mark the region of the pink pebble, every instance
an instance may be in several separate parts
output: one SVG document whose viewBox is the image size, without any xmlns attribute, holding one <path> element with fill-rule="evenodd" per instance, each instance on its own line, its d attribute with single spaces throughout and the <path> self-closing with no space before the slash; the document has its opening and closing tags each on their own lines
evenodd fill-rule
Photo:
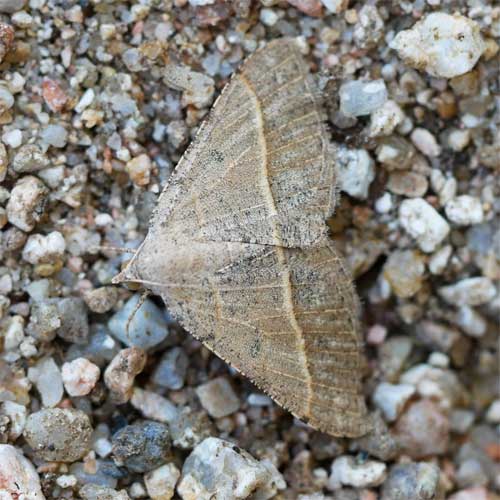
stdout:
<svg viewBox="0 0 500 500">
<path fill-rule="evenodd" d="M 65 363 L 62 367 L 62 377 L 65 389 L 68 394 L 73 397 L 84 396 L 90 393 L 95 386 L 100 376 L 100 368 L 85 358 L 78 358 L 73 361 Z"/>
</svg>

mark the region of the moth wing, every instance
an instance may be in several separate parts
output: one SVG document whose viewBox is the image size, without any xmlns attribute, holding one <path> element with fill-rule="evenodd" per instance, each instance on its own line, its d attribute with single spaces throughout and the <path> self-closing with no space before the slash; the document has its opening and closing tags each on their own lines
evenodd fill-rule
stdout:
<svg viewBox="0 0 500 500">
<path fill-rule="evenodd" d="M 249 378 L 260 388 L 286 409 L 315 428 L 336 436 L 360 436 L 370 429 L 361 384 L 362 348 L 357 315 L 358 307 L 356 295 L 340 258 L 331 245 L 317 246 L 302 250 L 271 246 L 247 245 L 232 245 L 232 262 L 207 277 L 204 285 L 198 289 L 191 287 L 170 289 L 162 295 L 170 311 L 184 327 L 216 354 Z"/>
<path fill-rule="evenodd" d="M 167 231 L 174 237 L 181 239 L 240 242 L 299 247 L 319 243 L 327 229 L 323 220 L 333 212 L 335 201 L 335 179 L 333 159 L 325 130 L 321 100 L 297 46 L 292 40 L 282 39 L 271 43 L 247 59 L 240 71 L 235 74 L 216 102 L 193 142 L 179 163 L 161 196 L 151 221 L 151 231 Z"/>
</svg>

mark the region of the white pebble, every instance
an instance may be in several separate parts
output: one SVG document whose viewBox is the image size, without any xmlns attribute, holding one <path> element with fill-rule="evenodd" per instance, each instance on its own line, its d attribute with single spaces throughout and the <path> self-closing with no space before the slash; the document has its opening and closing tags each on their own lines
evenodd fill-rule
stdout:
<svg viewBox="0 0 500 500">
<path fill-rule="evenodd" d="M 340 106 L 340 111 L 346 116 L 359 116 L 368 115 L 381 107 L 387 101 L 387 89 L 384 80 L 365 81 L 359 80 L 354 80 L 349 82 L 342 84 L 339 90 Z"/>
<path fill-rule="evenodd" d="M 17 129 L 16 129 L 9 131 L 5 132 L 2 136 L 2 142 L 12 148 L 17 148 L 21 146 L 22 142 L 22 134 L 21 130 Z"/>
<path fill-rule="evenodd" d="M 457 129 L 453 129 L 448 136 L 448 144 L 450 148 L 454 151 L 459 152 L 464 150 L 468 146 L 471 137 L 470 130 L 466 129 L 465 130 Z"/>
<path fill-rule="evenodd" d="M 32 463 L 22 454 L 21 450 L 16 447 L 5 444 L 0 444 L 0 499 L 5 500 L 21 499 L 30 500 L 46 500 L 42 492 L 39 477 Z"/>
<path fill-rule="evenodd" d="M 422 251 L 428 253 L 434 252 L 439 245 L 448 235 L 450 231 L 449 223 L 427 202 L 421 198 L 414 199 L 404 200 L 401 204 L 399 214 L 399 220 L 402 226 L 417 242 Z"/>
<path fill-rule="evenodd" d="M 74 475 L 70 474 L 66 474 L 59 476 L 56 480 L 57 485 L 63 488 L 67 488 L 71 487 L 76 486 L 77 482 L 77 478 Z"/>
<path fill-rule="evenodd" d="M 439 201 L 442 206 L 446 205 L 449 201 L 455 198 L 457 189 L 457 180 L 453 177 L 446 178 L 442 187 L 439 193 Z"/>
<path fill-rule="evenodd" d="M 373 396 L 373 400 L 375 404 L 382 412 L 387 421 L 391 422 L 396 420 L 409 398 L 415 393 L 415 389 L 412 385 L 406 384 L 400 384 L 381 383 L 377 387 Z"/>
<path fill-rule="evenodd" d="M 150 472 L 144 476 L 144 480 L 148 495 L 153 500 L 169 500 L 174 496 L 175 486 L 180 476 L 180 471 L 173 463 L 169 463 L 158 468 Z"/>
<path fill-rule="evenodd" d="M 35 366 L 29 368 L 28 373 L 29 380 L 34 383 L 41 396 L 43 407 L 55 407 L 62 399 L 64 392 L 61 374 L 59 368 L 51 356 L 47 358 L 43 358 L 37 362 Z"/>
<path fill-rule="evenodd" d="M 427 130 L 423 128 L 415 128 L 412 132 L 410 137 L 414 145 L 425 155 L 431 157 L 435 157 L 439 156 L 441 152 L 441 148 L 437 142 L 434 136 Z"/>
<path fill-rule="evenodd" d="M 100 368 L 85 358 L 78 358 L 72 361 L 64 363 L 62 367 L 62 378 L 66 391 L 70 396 L 75 397 L 84 396 L 90 393 L 95 386 L 100 376 Z"/>
<path fill-rule="evenodd" d="M 390 212 L 393 206 L 392 197 L 390 193 L 386 192 L 383 195 L 375 201 L 375 209 L 378 213 L 383 214 Z"/>
<path fill-rule="evenodd" d="M 453 223 L 460 226 L 466 226 L 480 223 L 485 219 L 481 202 L 478 198 L 468 195 L 461 195 L 449 201 L 448 202 L 445 207 L 445 212 L 448 219 Z"/>
<path fill-rule="evenodd" d="M 428 266 L 431 273 L 435 275 L 440 275 L 445 269 L 447 265 L 452 252 L 452 245 L 446 245 L 435 252 L 430 258 L 428 262 Z"/>
<path fill-rule="evenodd" d="M 347 8 L 349 1 L 347 0 L 320 0 L 327 10 L 332 13 L 337 14 L 343 11 Z"/>
<path fill-rule="evenodd" d="M 448 368 L 449 366 L 450 361 L 449 357 L 445 354 L 441 352 L 435 351 L 436 352 L 432 352 L 428 359 L 428 364 L 429 364 L 435 367 L 442 368 Z"/>
<path fill-rule="evenodd" d="M 26 407 L 13 401 L 6 401 L 0 404 L 0 415 L 5 415 L 10 418 L 10 423 L 8 433 L 8 437 L 14 442 L 23 432 L 26 423 L 27 411 Z"/>
<path fill-rule="evenodd" d="M 479 25 L 470 19 L 458 14 L 451 15 L 440 12 L 428 14 L 424 19 L 415 24 L 411 29 L 399 32 L 389 45 L 393 49 L 397 51 L 399 56 L 408 64 L 419 69 L 423 69 L 433 76 L 449 78 L 464 74 L 472 69 L 486 47 L 481 35 Z"/>
<path fill-rule="evenodd" d="M 461 306 L 458 311 L 455 320 L 456 324 L 468 335 L 475 338 L 482 337 L 486 333 L 487 327 L 487 323 L 485 319 L 477 312 L 472 308 L 468 306 Z"/>
<path fill-rule="evenodd" d="M 262 23 L 267 26 L 273 26 L 278 22 L 279 18 L 278 14 L 273 10 L 268 8 L 263 8 L 260 12 L 259 16 Z"/>
<path fill-rule="evenodd" d="M 493 402 L 488 409 L 486 415 L 486 420 L 489 422 L 496 424 L 500 424 L 500 399 L 498 399 L 494 401 Z"/>
<path fill-rule="evenodd" d="M 353 457 L 344 455 L 335 459 L 331 467 L 331 473 L 328 485 L 329 489 L 334 490 L 340 489 L 342 485 L 351 486 L 358 488 L 365 488 L 378 486 L 386 479 L 386 465 L 381 462 L 370 460 L 358 464 Z"/>
<path fill-rule="evenodd" d="M 371 113 L 370 122 L 370 131 L 369 133 L 371 137 L 384 136 L 391 135 L 395 128 L 403 122 L 405 115 L 399 105 L 394 100 L 387 100 L 382 106 Z"/>
<path fill-rule="evenodd" d="M 441 287 L 438 291 L 440 296 L 447 302 L 452 305 L 459 306 L 467 305 L 472 306 L 481 305 L 487 303 L 496 296 L 496 289 L 493 283 L 489 278 L 483 277 L 473 277 L 464 279 L 452 285 Z"/>
<path fill-rule="evenodd" d="M 369 187 L 375 176 L 374 161 L 364 149 L 357 149 L 353 150 L 344 147 L 340 147 L 337 154 L 338 164 L 338 178 L 340 189 L 349 194 L 350 196 L 361 199 L 367 199 Z"/>
<path fill-rule="evenodd" d="M 24 260 L 34 265 L 41 263 L 45 263 L 52 262 L 61 257 L 64 253 L 66 246 L 65 240 L 61 233 L 57 231 L 54 231 L 45 236 L 40 234 L 30 235 L 23 249 L 22 255 Z"/>
<path fill-rule="evenodd" d="M 82 113 L 87 107 L 91 105 L 95 97 L 95 92 L 90 88 L 85 91 L 85 92 L 82 96 L 77 104 L 74 109 L 78 113 Z"/>
<path fill-rule="evenodd" d="M 196 393 L 202 405 L 213 418 L 220 418 L 230 415 L 238 410 L 240 406 L 240 402 L 228 380 L 224 377 L 218 377 L 197 387 Z"/>
</svg>

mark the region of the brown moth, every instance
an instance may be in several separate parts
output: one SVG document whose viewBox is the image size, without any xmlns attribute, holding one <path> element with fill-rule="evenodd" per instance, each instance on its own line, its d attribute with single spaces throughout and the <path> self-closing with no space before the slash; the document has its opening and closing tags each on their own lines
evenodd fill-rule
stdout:
<svg viewBox="0 0 500 500">
<path fill-rule="evenodd" d="M 312 427 L 336 436 L 356 437 L 366 433 L 370 427 L 361 385 L 362 343 L 358 321 L 358 300 L 344 263 L 327 236 L 325 219 L 333 213 L 336 200 L 335 167 L 324 124 L 325 118 L 320 97 L 298 48 L 290 38 L 272 42 L 248 58 L 223 91 L 160 196 L 146 238 L 126 267 L 113 282 L 137 282 L 162 298 L 170 311 L 186 329 L 217 355 L 248 377 L 279 404 Z"/>
</svg>

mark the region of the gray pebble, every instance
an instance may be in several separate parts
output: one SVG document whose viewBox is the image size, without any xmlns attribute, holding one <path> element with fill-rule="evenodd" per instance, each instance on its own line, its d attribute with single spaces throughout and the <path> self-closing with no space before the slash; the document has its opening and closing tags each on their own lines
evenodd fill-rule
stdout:
<svg viewBox="0 0 500 500">
<path fill-rule="evenodd" d="M 12 161 L 12 166 L 13 170 L 19 173 L 34 172 L 46 168 L 50 165 L 50 162 L 46 155 L 40 149 L 36 144 L 26 144 L 19 149 Z"/>
<path fill-rule="evenodd" d="M 357 80 L 346 83 L 341 86 L 339 91 L 340 103 L 340 109 L 342 113 L 348 116 L 360 116 L 369 114 L 382 106 L 387 99 L 387 90 L 383 80 L 367 81 L 361 81 Z"/>
<path fill-rule="evenodd" d="M 212 417 L 219 418 L 227 416 L 237 411 L 240 406 L 240 402 L 228 380 L 224 377 L 218 377 L 198 387 L 196 391 L 202 405 Z"/>
<path fill-rule="evenodd" d="M 37 456 L 44 460 L 52 461 L 73 462 L 83 457 L 89 450 L 92 431 L 90 421 L 87 415 L 80 410 L 52 408 L 35 412 L 28 417 L 24 433 L 24 437 Z"/>
<path fill-rule="evenodd" d="M 406 464 L 397 464 L 391 467 L 387 480 L 383 483 L 381 500 L 428 500 L 440 498 L 437 494 L 439 486 L 439 468 L 433 464 L 422 462 L 418 463 L 413 462 Z"/>
<path fill-rule="evenodd" d="M 126 500 L 131 499 L 125 490 L 117 491 L 111 488 L 94 484 L 85 484 L 79 491 L 80 497 L 84 500 Z"/>
<path fill-rule="evenodd" d="M 148 349 L 159 344 L 168 336 L 167 317 L 165 311 L 156 306 L 151 300 L 146 300 L 142 306 L 137 310 L 131 319 L 131 316 L 140 298 L 138 293 L 130 298 L 122 309 L 113 315 L 108 324 L 108 326 L 113 336 L 121 341 L 128 346 L 135 346 L 144 349 Z M 130 318 L 129 329 L 127 333 L 127 324 Z"/>
<path fill-rule="evenodd" d="M 165 353 L 158 364 L 153 374 L 152 381 L 159 386 L 173 390 L 177 390 L 183 387 L 188 365 L 188 357 L 182 348 L 178 347 L 174 347 Z"/>
<path fill-rule="evenodd" d="M 119 430 L 112 438 L 113 448 L 112 454 L 116 464 L 125 467 L 133 472 L 141 473 L 150 471 L 165 463 L 169 455 L 171 439 L 169 430 L 167 426 L 161 423 L 152 421 L 144 421 L 139 423 L 127 426 Z"/>
<path fill-rule="evenodd" d="M 26 3 L 26 0 L 0 0 L 0 12 L 8 14 L 11 14 L 22 9 Z"/>
<path fill-rule="evenodd" d="M 50 299 L 49 303 L 56 305 L 61 323 L 61 325 L 57 330 L 57 335 L 68 342 L 79 344 L 84 344 L 88 343 L 89 329 L 87 311 L 85 303 L 81 298 L 75 297 L 60 298 Z"/>
</svg>

